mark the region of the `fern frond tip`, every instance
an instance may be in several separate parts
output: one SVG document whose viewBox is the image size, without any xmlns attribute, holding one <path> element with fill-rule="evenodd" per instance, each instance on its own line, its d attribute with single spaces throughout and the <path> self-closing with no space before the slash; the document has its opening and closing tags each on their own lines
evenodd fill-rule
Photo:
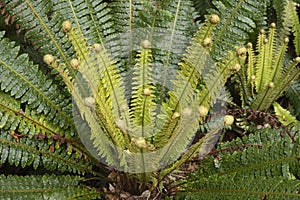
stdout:
<svg viewBox="0 0 300 200">
<path fill-rule="evenodd" d="M 214 14 L 211 14 L 210 17 L 210 21 L 212 24 L 216 24 L 220 23 L 220 19 L 218 15 Z"/>
<path fill-rule="evenodd" d="M 51 65 L 53 62 L 54 64 L 55 58 L 53 55 L 49 54 L 45 54 L 43 58 L 43 60 L 47 65 Z"/>
<path fill-rule="evenodd" d="M 66 20 L 62 23 L 62 27 L 63 31 L 67 33 L 68 32 L 72 29 L 72 25 L 71 21 L 67 20 Z"/>
<path fill-rule="evenodd" d="M 142 45 L 140 46 L 144 49 L 150 49 L 151 47 L 152 46 L 150 41 L 148 40 L 143 40 L 140 45 Z"/>
<path fill-rule="evenodd" d="M 71 59 L 70 63 L 71 67 L 75 70 L 78 69 L 79 64 L 80 64 L 77 58 L 72 58 L 74 59 Z"/>
<path fill-rule="evenodd" d="M 103 48 L 101 44 L 97 43 L 96 43 L 94 44 L 93 44 L 92 48 L 93 52 L 97 53 L 101 51 Z"/>
</svg>

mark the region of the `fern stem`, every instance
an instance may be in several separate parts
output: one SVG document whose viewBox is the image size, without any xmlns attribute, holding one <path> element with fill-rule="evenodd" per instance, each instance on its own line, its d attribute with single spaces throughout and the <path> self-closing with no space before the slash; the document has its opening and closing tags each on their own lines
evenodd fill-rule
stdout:
<svg viewBox="0 0 300 200">
<path fill-rule="evenodd" d="M 207 138 L 203 137 L 196 143 L 191 146 L 181 157 L 178 161 L 177 161 L 171 166 L 165 169 L 159 174 L 159 178 L 158 180 L 159 182 L 163 180 L 165 176 L 166 176 L 176 169 L 181 165 L 194 156 L 200 149 L 199 149 L 207 140 Z M 210 131 L 207 135 L 211 135 L 214 137 L 219 135 L 217 134 L 220 128 L 221 127 L 217 127 Z M 210 152 L 206 152 L 204 153 L 208 153 Z"/>
</svg>

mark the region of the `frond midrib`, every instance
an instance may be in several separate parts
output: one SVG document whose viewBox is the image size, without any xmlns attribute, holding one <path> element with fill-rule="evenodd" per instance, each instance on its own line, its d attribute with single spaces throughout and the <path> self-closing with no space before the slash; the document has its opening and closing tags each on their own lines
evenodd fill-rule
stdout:
<svg viewBox="0 0 300 200">
<path fill-rule="evenodd" d="M 218 190 L 206 189 L 200 190 L 202 189 L 196 190 L 190 190 L 190 188 L 188 192 L 193 193 L 203 194 L 212 193 L 217 193 L 224 194 L 226 193 L 231 194 L 235 193 L 240 194 L 257 194 L 262 196 L 265 195 L 269 195 L 291 197 L 300 197 L 300 194 L 287 193 L 279 192 L 271 192 L 261 191 L 243 190 L 231 189 L 233 190 Z"/>
<path fill-rule="evenodd" d="M 26 150 L 29 152 L 32 152 L 36 154 L 37 155 L 42 155 L 45 157 L 51 157 L 55 160 L 59 160 L 60 162 L 65 164 L 68 163 L 68 166 L 75 166 L 76 170 L 78 170 L 81 172 L 89 172 L 94 174 L 98 174 L 99 173 L 90 168 L 79 165 L 81 164 L 76 162 L 70 159 L 64 158 L 57 156 L 51 152 L 49 151 L 39 150 L 24 144 L 20 142 L 14 142 L 3 139 L 0 139 L 0 143 L 5 144 L 11 147 L 12 146 L 18 147 L 18 148 Z M 42 164 L 42 159 L 41 162 Z"/>
<path fill-rule="evenodd" d="M 53 135 L 59 135 L 58 133 L 46 126 L 30 117 L 26 115 L 21 113 L 20 110 L 15 110 L 7 106 L 0 102 L 0 107 L 4 108 L 5 111 L 9 111 L 22 118 L 28 120 L 26 121 L 30 121 L 33 124 L 39 127 L 40 127 Z"/>
<path fill-rule="evenodd" d="M 61 111 L 61 109 L 48 98 L 50 97 L 47 96 L 38 88 L 29 81 L 26 79 L 18 72 L 11 66 L 6 63 L 6 62 L 1 59 L 0 58 L 0 63 L 6 67 L 15 74 L 22 80 L 30 86 L 29 88 L 33 89 L 43 98 L 41 99 L 45 99 L 47 103 L 50 103 L 48 104 L 52 106 L 51 107 L 55 108 L 56 112 L 61 114 L 71 127 L 74 127 L 74 125 L 72 121 L 70 119 L 66 114 L 65 112 Z"/>
</svg>

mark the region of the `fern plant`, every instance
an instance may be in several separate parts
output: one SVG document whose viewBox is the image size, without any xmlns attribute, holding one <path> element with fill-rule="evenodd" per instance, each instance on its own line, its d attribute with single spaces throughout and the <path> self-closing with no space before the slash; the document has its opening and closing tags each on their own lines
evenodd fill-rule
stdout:
<svg viewBox="0 0 300 200">
<path fill-rule="evenodd" d="M 1 4 L 6 15 L 2 20 L 4 24 L 11 20 L 24 35 L 24 42 L 32 48 L 24 49 L 8 36 L 5 31 L 0 32 L 0 145 L 0 162 L 5 165 L 31 167 L 42 175 L 19 176 L 15 175 L 3 176 L 0 192 L 3 198 L 12 198 L 14 194 L 19 194 L 20 198 L 55 198 L 59 193 L 63 199 L 90 199 L 101 198 L 101 192 L 107 192 L 106 198 L 125 198 L 135 194 L 134 198 L 155 198 L 162 195 L 162 191 L 169 190 L 166 180 L 170 178 L 170 174 L 197 154 L 202 159 L 211 151 L 218 140 L 224 125 L 228 128 L 233 124 L 234 119 L 232 115 L 214 118 L 212 114 L 220 115 L 214 108 L 214 104 L 225 103 L 223 91 L 227 80 L 234 74 L 241 77 L 242 89 L 251 93 L 243 93 L 244 103 L 250 102 L 248 98 L 255 97 L 251 108 L 264 110 L 270 105 L 298 74 L 298 70 L 295 66 L 298 58 L 286 68 L 282 68 L 287 42 L 282 46 L 277 54 L 275 50 L 275 29 L 269 32 L 269 42 L 264 43 L 265 37 L 263 33 L 259 36 L 258 55 L 254 55 L 250 47 L 246 63 L 244 48 L 234 48 L 243 44 L 259 29 L 265 26 L 268 1 L 241 0 L 237 1 L 215 0 L 205 4 L 207 8 L 199 10 L 200 1 L 147 1 L 126 1 L 54 0 L 32 1 L 5 0 Z M 285 77 L 285 85 L 270 93 L 264 86 L 265 82 L 276 84 L 281 77 Z M 109 190 L 97 188 L 97 184 L 87 178 L 107 180 L 106 176 L 114 182 L 109 185 Z M 257 83 L 247 82 L 250 74 L 243 74 L 256 67 L 255 75 L 262 81 Z M 295 10 L 291 16 L 294 20 L 291 26 L 297 39 L 296 12 L 293 1 L 289 1 L 289 6 Z M 275 68 L 271 68 L 272 55 L 278 55 Z M 283 178 L 279 177 L 269 178 L 267 186 Z M 204 136 L 199 137 L 198 126 L 205 127 L 202 131 Z M 232 175 L 226 180 L 229 184 L 236 176 Z M 10 182 L 18 182 L 12 187 L 5 185 Z M 204 19 L 201 23 L 194 23 L 198 19 Z M 264 75 L 263 66 L 268 73 Z M 37 182 L 44 185 L 36 187 Z M 283 187 L 292 190 L 287 185 Z"/>
</svg>

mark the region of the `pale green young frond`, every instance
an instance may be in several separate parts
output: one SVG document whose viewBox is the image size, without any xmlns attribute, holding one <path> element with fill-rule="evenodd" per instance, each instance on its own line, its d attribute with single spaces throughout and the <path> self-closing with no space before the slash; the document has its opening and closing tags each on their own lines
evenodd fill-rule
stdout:
<svg viewBox="0 0 300 200">
<path fill-rule="evenodd" d="M 273 102 L 274 109 L 276 116 L 279 120 L 284 126 L 295 125 L 297 124 L 297 122 L 296 118 L 292 115 L 291 114 L 290 112 L 282 107 L 276 102 L 274 104 Z"/>
</svg>

